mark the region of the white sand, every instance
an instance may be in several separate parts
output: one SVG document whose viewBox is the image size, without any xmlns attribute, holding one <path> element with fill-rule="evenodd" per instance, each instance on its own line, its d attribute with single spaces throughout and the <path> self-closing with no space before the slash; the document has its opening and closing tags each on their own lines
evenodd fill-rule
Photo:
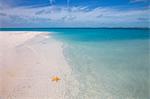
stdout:
<svg viewBox="0 0 150 99">
<path fill-rule="evenodd" d="M 1 30 L 0 35 L 0 88 L 0 99 L 73 99 L 78 93 L 78 84 L 74 77 L 73 77 L 71 68 L 67 63 L 64 56 L 63 57 L 63 52 L 62 43 L 53 39 L 53 38 L 48 35 L 48 33 L 32 32 L 2 32 Z M 52 82 L 51 80 L 52 76 L 58 76 L 62 79 L 61 80 L 57 82 Z"/>
</svg>

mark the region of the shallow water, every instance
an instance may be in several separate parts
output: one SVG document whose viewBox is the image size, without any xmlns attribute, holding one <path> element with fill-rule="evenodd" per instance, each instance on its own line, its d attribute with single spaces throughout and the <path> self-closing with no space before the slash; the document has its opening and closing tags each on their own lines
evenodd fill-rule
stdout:
<svg viewBox="0 0 150 99">
<path fill-rule="evenodd" d="M 74 73 L 79 81 L 80 83 L 81 93 L 81 97 L 85 96 L 87 99 L 91 99 L 93 97 L 97 98 L 101 98 L 103 97 L 105 99 L 109 97 L 113 97 L 113 99 L 127 98 L 134 99 L 147 99 L 148 95 L 148 74 L 149 70 L 148 55 L 148 48 L 147 41 L 135 40 L 137 41 L 131 41 L 109 42 L 93 43 L 88 44 L 84 43 L 85 44 L 80 44 L 68 45 L 65 51 L 65 54 L 68 59 L 69 57 L 69 62 L 75 71 Z"/>
<path fill-rule="evenodd" d="M 111 30 L 90 30 L 67 30 L 59 32 L 53 35 L 55 38 L 60 40 L 64 42 L 64 54 L 73 70 L 75 76 L 79 82 L 79 92 L 77 97 L 76 95 L 76 99 L 149 99 L 149 72 L 150 68 L 149 57 L 150 53 L 149 44 L 149 35 L 148 31 L 144 30 L 135 30 L 125 29 L 115 30 L 117 29 Z"/>
</svg>

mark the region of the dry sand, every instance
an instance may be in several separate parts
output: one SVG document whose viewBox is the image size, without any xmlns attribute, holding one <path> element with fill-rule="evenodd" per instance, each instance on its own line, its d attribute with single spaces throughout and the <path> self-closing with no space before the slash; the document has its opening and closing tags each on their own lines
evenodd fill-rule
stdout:
<svg viewBox="0 0 150 99">
<path fill-rule="evenodd" d="M 73 76 L 71 67 L 68 64 L 64 57 L 63 52 L 62 43 L 54 39 L 45 32 L 44 33 L 38 32 L 5 32 L 1 31 L 0 34 L 0 99 L 74 99 L 74 98 L 78 93 L 78 83 Z M 52 82 L 51 79 L 54 76 L 58 76 L 62 79 L 61 80 L 57 82 Z"/>
</svg>

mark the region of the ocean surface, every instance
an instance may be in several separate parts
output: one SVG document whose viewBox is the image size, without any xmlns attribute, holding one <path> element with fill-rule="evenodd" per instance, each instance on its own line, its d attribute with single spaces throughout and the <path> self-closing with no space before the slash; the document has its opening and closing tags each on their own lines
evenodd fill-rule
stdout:
<svg viewBox="0 0 150 99">
<path fill-rule="evenodd" d="M 17 31 L 15 30 L 22 31 L 43 31 L 54 32 L 51 35 L 57 40 L 63 42 L 64 54 L 68 62 L 72 69 L 72 73 L 80 84 L 77 86 L 71 86 L 74 87 L 78 87 L 78 96 L 69 96 L 67 97 L 73 97 L 73 99 L 150 99 L 150 60 L 150 33 L 148 29 L 97 29 L 99 28 L 91 29 L 87 29 L 83 28 L 73 29 L 74 28 L 68 29 L 25 29 L 4 29 L 2 30 Z"/>
</svg>

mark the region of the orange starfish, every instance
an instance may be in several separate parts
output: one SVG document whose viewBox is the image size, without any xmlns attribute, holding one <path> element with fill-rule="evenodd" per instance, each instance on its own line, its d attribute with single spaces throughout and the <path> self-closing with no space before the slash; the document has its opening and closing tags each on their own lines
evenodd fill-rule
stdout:
<svg viewBox="0 0 150 99">
<path fill-rule="evenodd" d="M 58 76 L 54 76 L 53 78 L 52 76 L 52 81 L 56 81 L 56 82 L 60 80 L 61 80 Z"/>
</svg>

